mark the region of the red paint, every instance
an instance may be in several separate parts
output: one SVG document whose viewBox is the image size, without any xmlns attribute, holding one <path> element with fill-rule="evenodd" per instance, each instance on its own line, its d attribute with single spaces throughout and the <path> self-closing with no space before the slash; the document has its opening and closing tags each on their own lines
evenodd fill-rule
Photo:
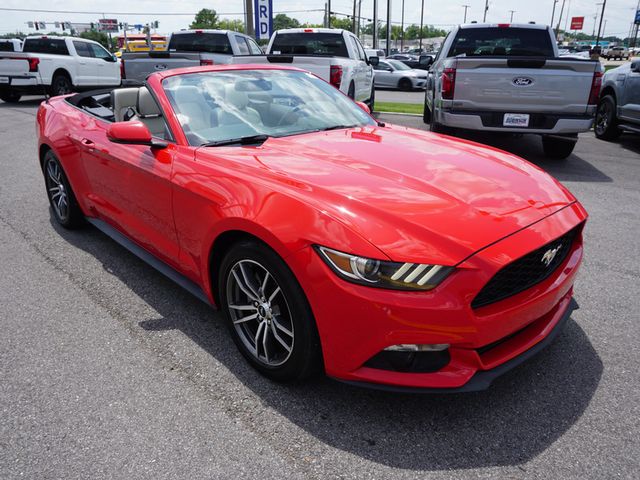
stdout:
<svg viewBox="0 0 640 480">
<path fill-rule="evenodd" d="M 60 159 L 85 214 L 105 220 L 202 287 L 213 302 L 209 260 L 213 241 L 227 231 L 244 231 L 264 241 L 285 260 L 306 293 L 319 329 L 327 374 L 344 379 L 422 387 L 455 387 L 463 385 L 478 371 L 493 368 L 528 349 L 545 337 L 566 309 L 583 252 L 581 236 L 562 265 L 545 281 L 508 299 L 474 310 L 469 303 L 498 269 L 562 235 L 588 218 L 584 209 L 563 186 L 540 169 L 508 153 L 468 141 L 396 126 L 357 128 L 268 139 L 262 146 L 201 148 L 189 146 L 160 84 L 163 78 L 188 72 L 242 69 L 283 69 L 278 66 L 213 66 L 163 72 L 152 75 L 148 81 L 158 99 L 177 141 L 163 149 L 113 143 L 106 136 L 121 127 L 93 118 L 58 97 L 42 104 L 37 116 L 40 145 L 50 146 Z M 425 292 L 393 291 L 356 285 L 339 279 L 310 247 L 313 243 L 371 258 L 458 266 L 454 273 L 435 289 Z M 451 363 L 438 372 L 425 374 L 400 373 L 362 367 L 366 361 L 385 347 L 402 343 L 450 343 Z M 475 349 L 521 330 L 514 338 L 481 356 Z"/>
</svg>

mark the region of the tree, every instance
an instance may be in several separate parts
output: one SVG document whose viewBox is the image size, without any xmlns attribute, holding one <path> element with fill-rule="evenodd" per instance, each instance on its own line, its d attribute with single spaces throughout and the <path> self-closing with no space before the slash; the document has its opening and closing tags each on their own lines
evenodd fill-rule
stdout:
<svg viewBox="0 0 640 480">
<path fill-rule="evenodd" d="M 352 20 L 349 18 L 338 18 L 332 15 L 331 20 L 331 26 L 332 28 L 348 30 L 351 31 L 352 29 Z"/>
<path fill-rule="evenodd" d="M 217 13 L 214 9 L 210 9 L 202 8 L 195 16 L 195 20 L 190 24 L 190 29 L 213 29 L 218 28 L 218 24 L 219 22 Z"/>
<path fill-rule="evenodd" d="M 227 30 L 239 32 L 245 32 L 245 26 L 244 21 L 237 19 L 233 20 L 221 20 L 218 24 L 216 28 L 222 29 L 223 30 Z"/>
<path fill-rule="evenodd" d="M 79 34 L 79 37 L 91 40 L 97 41 L 106 48 L 110 49 L 108 36 L 106 33 L 95 31 L 86 31 Z"/>
<path fill-rule="evenodd" d="M 300 22 L 296 19 L 289 16 L 285 14 L 277 14 L 273 20 L 273 26 L 274 32 L 281 29 L 296 28 L 300 27 Z"/>
</svg>

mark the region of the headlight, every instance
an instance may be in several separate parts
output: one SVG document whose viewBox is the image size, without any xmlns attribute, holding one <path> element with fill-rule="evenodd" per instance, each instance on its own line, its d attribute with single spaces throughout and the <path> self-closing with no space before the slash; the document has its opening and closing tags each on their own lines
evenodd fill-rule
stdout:
<svg viewBox="0 0 640 480">
<path fill-rule="evenodd" d="M 322 258 L 333 271 L 345 280 L 358 284 L 381 288 L 401 290 L 419 290 L 426 291 L 434 288 L 440 283 L 452 272 L 453 268 L 439 265 L 408 263 L 400 263 L 366 258 L 353 255 L 316 245 L 314 247 Z"/>
</svg>

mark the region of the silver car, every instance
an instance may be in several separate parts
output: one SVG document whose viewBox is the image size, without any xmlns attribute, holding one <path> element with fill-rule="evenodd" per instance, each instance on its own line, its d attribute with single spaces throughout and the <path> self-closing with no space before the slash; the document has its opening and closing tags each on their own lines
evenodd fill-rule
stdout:
<svg viewBox="0 0 640 480">
<path fill-rule="evenodd" d="M 374 68 L 374 84 L 376 88 L 398 88 L 402 90 L 424 89 L 427 81 L 427 71 L 423 70 L 412 69 L 399 60 L 381 60 Z"/>
<path fill-rule="evenodd" d="M 596 120 L 594 129 L 596 137 L 605 140 L 614 140 L 624 131 L 640 133 L 640 58 L 614 69 L 607 71 L 603 78 L 601 94 L 596 114 Z"/>
</svg>

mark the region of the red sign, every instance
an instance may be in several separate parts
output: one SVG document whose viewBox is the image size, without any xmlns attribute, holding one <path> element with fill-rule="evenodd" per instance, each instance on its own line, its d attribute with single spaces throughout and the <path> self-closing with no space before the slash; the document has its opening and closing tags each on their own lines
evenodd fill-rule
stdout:
<svg viewBox="0 0 640 480">
<path fill-rule="evenodd" d="M 580 17 L 572 17 L 571 20 L 571 25 L 570 29 L 573 30 L 582 30 L 584 25 L 584 16 Z"/>
</svg>

